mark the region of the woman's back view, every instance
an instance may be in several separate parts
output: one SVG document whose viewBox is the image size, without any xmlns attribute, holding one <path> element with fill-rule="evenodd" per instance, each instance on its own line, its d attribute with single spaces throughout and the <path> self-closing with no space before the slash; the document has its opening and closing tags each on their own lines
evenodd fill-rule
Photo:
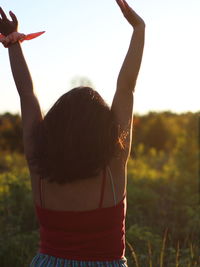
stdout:
<svg viewBox="0 0 200 267">
<path fill-rule="evenodd" d="M 112 206 L 108 207 L 103 207 L 103 203 L 108 201 L 105 201 L 105 188 L 106 182 L 110 182 L 113 186 L 112 176 L 108 177 L 106 174 L 106 170 L 104 170 L 100 187 L 100 193 L 98 206 L 94 209 L 80 210 L 76 210 L 72 209 L 68 210 L 56 210 L 45 208 L 43 198 L 41 198 L 41 205 L 36 205 L 36 211 L 41 225 L 40 230 L 41 239 L 40 250 L 41 254 L 56 256 L 60 258 L 75 259 L 81 261 L 100 261 L 104 262 L 114 260 L 112 259 L 121 260 L 124 258 L 125 246 L 124 233 L 125 235 L 125 220 L 126 204 L 125 195 L 117 204 L 114 188 L 110 195 L 113 196 L 112 202 Z M 37 261 L 38 257 L 36 257 L 33 262 Z M 41 190 L 41 195 L 43 195 L 43 190 Z M 86 197 L 86 202 L 88 202 L 88 198 Z"/>
<path fill-rule="evenodd" d="M 8 20 L 2 9 L 0 11 L 2 18 L 0 22 L 0 30 L 3 35 L 7 36 L 3 43 L 9 50 L 10 62 L 15 82 L 20 96 L 22 115 L 24 148 L 31 176 L 34 203 L 40 228 L 40 246 L 38 254 L 34 258 L 30 266 L 98 266 L 105 267 L 118 266 L 122 267 L 126 266 L 125 251 L 125 226 L 126 204 L 126 175 L 127 161 L 130 153 L 132 128 L 133 94 L 141 62 L 144 43 L 144 22 L 129 6 L 125 0 L 116 0 L 125 17 L 132 26 L 134 30 L 129 49 L 119 74 L 116 91 L 111 108 L 109 108 L 99 94 L 91 88 L 85 87 L 76 88 L 60 97 L 43 119 L 38 101 L 34 93 L 31 79 L 19 42 L 21 37 L 16 34 L 14 38 L 12 33 L 17 31 L 17 18 L 11 13 L 12 21 Z"/>
</svg>

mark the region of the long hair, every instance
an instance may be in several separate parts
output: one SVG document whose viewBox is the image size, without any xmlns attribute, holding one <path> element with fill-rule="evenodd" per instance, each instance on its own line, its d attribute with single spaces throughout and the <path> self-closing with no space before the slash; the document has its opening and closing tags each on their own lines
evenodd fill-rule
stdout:
<svg viewBox="0 0 200 267">
<path fill-rule="evenodd" d="M 41 178 L 45 178 L 50 182 L 56 182 L 61 184 L 95 176 L 109 163 L 112 157 L 117 156 L 121 148 L 118 132 L 118 126 L 113 113 L 109 107 L 98 93 L 90 87 L 77 87 L 66 93 L 59 98 L 46 115 L 40 126 L 37 130 L 37 136 L 36 149 L 39 156 L 37 161 L 38 171 Z"/>
</svg>

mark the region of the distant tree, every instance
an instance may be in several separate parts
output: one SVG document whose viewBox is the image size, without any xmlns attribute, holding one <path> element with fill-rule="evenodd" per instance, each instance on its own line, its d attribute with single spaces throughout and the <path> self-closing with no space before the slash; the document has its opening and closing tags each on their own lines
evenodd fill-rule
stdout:
<svg viewBox="0 0 200 267">
<path fill-rule="evenodd" d="M 80 86 L 84 86 L 94 88 L 94 86 L 91 80 L 88 78 L 84 76 L 74 76 L 72 79 L 70 84 L 71 88 L 79 87 Z"/>
<path fill-rule="evenodd" d="M 22 134 L 22 130 L 21 119 L 19 115 L 8 113 L 4 113 L 6 114 L 0 115 L 0 150 L 16 151 L 22 153 L 23 153 L 23 147 Z"/>
<path fill-rule="evenodd" d="M 168 146 L 169 140 L 171 140 L 172 136 L 172 130 L 170 126 L 167 122 L 169 119 L 170 114 L 156 113 L 152 112 L 148 114 L 143 116 L 136 116 L 134 120 L 133 135 L 133 144 L 137 144 L 142 143 L 144 144 L 146 149 L 153 148 L 157 150 L 166 150 Z M 173 116 L 175 115 L 170 115 Z"/>
<path fill-rule="evenodd" d="M 164 149 L 170 134 L 169 135 L 169 130 L 163 121 L 162 117 L 160 116 L 156 116 L 158 117 L 152 118 L 148 133 L 147 132 L 146 138 L 148 141 L 149 148 L 150 147 L 152 147 L 158 150 L 160 150 Z"/>
</svg>

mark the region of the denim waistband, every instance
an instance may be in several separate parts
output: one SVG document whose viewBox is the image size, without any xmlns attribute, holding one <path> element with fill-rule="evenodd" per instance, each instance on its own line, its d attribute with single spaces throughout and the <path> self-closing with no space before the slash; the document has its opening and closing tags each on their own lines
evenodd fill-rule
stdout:
<svg viewBox="0 0 200 267">
<path fill-rule="evenodd" d="M 30 265 L 30 267 L 128 267 L 126 258 L 120 260 L 108 261 L 79 261 L 67 259 L 59 258 L 52 256 L 40 253 L 38 253 L 33 259 Z"/>
</svg>

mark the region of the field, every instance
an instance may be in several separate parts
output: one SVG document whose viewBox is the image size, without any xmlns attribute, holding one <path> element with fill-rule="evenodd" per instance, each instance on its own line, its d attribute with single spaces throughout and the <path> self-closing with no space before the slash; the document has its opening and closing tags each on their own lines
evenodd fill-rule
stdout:
<svg viewBox="0 0 200 267">
<path fill-rule="evenodd" d="M 199 165 L 199 151 L 200 145 L 199 136 L 199 113 L 174 114 L 169 112 L 157 113 L 152 112 L 146 115 L 134 117 L 133 141 L 131 155 L 128 166 L 128 206 L 126 226 L 126 236 L 127 244 L 126 255 L 130 267 L 187 267 L 200 266 L 200 224 Z M 0 116 L 0 247 L 0 267 L 27 267 L 37 250 L 38 242 L 38 225 L 35 217 L 31 191 L 29 174 L 23 152 L 21 124 L 19 116 L 7 113 Z"/>
</svg>

